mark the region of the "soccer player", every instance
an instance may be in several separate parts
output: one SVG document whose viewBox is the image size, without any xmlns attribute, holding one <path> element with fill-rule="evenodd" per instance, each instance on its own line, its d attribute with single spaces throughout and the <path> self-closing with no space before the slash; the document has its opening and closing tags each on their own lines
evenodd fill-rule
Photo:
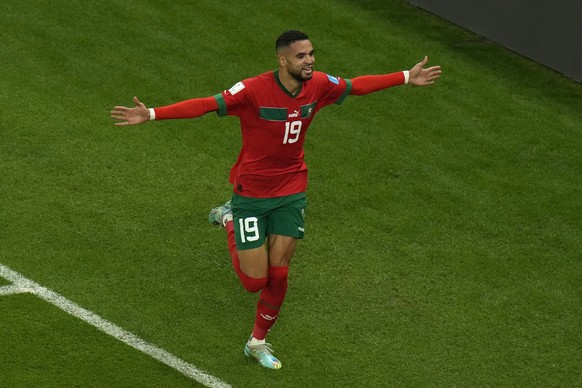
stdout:
<svg viewBox="0 0 582 388">
<path fill-rule="evenodd" d="M 254 358 L 265 368 L 280 369 L 282 364 L 273 354 L 273 349 L 264 339 L 277 319 L 287 291 L 289 265 L 298 241 L 304 237 L 304 213 L 306 205 L 307 167 L 304 161 L 304 142 L 307 131 L 316 113 L 325 106 L 332 104 L 342 104 L 348 95 L 363 95 L 404 84 L 421 86 L 432 85 L 442 72 L 439 66 L 424 68 L 428 60 L 427 56 L 410 70 L 380 75 L 369 75 L 345 79 L 314 70 L 314 48 L 307 35 L 299 31 L 291 30 L 283 33 L 276 40 L 276 53 L 279 65 L 278 70 L 270 71 L 242 81 L 216 95 L 203 98 L 196 98 L 157 108 L 148 108 L 134 96 L 134 108 L 115 106 L 110 116 L 118 121 L 116 125 L 135 125 L 151 120 L 195 118 L 210 112 L 217 112 L 219 116 L 239 116 L 242 136 L 242 149 L 230 173 L 230 181 L 233 186 L 232 200 L 211 210 L 209 217 L 210 222 L 226 229 L 228 246 L 233 267 L 245 289 L 251 292 L 260 292 L 256 310 L 255 322 L 250 338 L 244 347 L 244 354 Z"/>
</svg>

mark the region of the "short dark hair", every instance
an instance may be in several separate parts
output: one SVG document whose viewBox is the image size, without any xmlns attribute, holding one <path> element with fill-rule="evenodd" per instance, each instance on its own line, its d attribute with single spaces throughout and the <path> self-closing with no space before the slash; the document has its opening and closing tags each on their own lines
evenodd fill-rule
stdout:
<svg viewBox="0 0 582 388">
<path fill-rule="evenodd" d="M 304 33 L 300 31 L 296 30 L 289 30 L 282 33 L 277 39 L 275 43 L 275 47 L 277 52 L 281 47 L 288 47 L 293 43 L 297 41 L 303 40 L 307 40 L 308 36 Z"/>
</svg>

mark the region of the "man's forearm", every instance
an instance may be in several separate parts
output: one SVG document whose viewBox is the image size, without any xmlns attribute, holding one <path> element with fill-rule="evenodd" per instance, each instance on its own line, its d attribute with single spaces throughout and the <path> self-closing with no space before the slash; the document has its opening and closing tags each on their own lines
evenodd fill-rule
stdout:
<svg viewBox="0 0 582 388">
<path fill-rule="evenodd" d="M 196 98 L 187 100 L 170 105 L 156 108 L 149 108 L 150 116 L 150 120 L 181 119 L 198 117 L 210 112 L 218 110 L 218 105 L 214 97 L 208 97 L 204 98 Z"/>
<path fill-rule="evenodd" d="M 409 73 L 408 71 L 402 71 L 389 74 L 379 75 L 369 75 L 361 76 L 351 79 L 352 86 L 351 95 L 364 95 L 392 87 L 408 83 Z"/>
</svg>

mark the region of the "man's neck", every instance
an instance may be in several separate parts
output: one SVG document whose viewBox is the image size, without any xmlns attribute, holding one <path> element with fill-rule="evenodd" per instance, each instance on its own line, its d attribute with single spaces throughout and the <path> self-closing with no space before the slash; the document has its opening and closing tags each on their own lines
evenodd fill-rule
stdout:
<svg viewBox="0 0 582 388">
<path fill-rule="evenodd" d="M 279 79 L 282 85 L 290 94 L 295 95 L 301 89 L 302 83 L 294 78 L 287 72 L 285 68 L 280 68 L 278 73 L 279 75 Z"/>
</svg>

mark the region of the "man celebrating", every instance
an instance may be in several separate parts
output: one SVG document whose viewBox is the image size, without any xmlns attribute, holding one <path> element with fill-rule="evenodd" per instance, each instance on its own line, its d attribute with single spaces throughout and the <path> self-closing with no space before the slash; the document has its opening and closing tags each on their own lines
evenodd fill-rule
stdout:
<svg viewBox="0 0 582 388">
<path fill-rule="evenodd" d="M 423 68 L 428 61 L 427 56 L 410 70 L 381 75 L 369 75 L 345 79 L 314 71 L 314 48 L 307 35 L 299 31 L 289 30 L 276 39 L 276 52 L 279 65 L 278 69 L 242 81 L 214 96 L 192 99 L 162 107 L 149 109 L 134 96 L 134 108 L 116 106 L 111 113 L 111 117 L 120 121 L 115 125 L 137 125 L 149 120 L 192 118 L 214 111 L 220 116 L 239 116 L 242 136 L 242 149 L 230 173 L 230 181 L 233 185 L 233 197 L 227 203 L 211 210 L 209 217 L 211 223 L 224 227 L 233 266 L 243 286 L 250 292 L 260 292 L 252 335 L 244 347 L 245 354 L 256 359 L 262 366 L 273 369 L 281 369 L 282 363 L 273 356 L 273 348 L 264 340 L 277 318 L 286 294 L 289 265 L 297 243 L 304 236 L 304 213 L 306 205 L 307 167 L 304 161 L 303 145 L 307 130 L 316 113 L 329 104 L 341 104 L 348 95 L 364 95 L 391 87 L 409 83 L 418 86 L 432 85 L 441 73 L 440 66 Z"/>
</svg>

